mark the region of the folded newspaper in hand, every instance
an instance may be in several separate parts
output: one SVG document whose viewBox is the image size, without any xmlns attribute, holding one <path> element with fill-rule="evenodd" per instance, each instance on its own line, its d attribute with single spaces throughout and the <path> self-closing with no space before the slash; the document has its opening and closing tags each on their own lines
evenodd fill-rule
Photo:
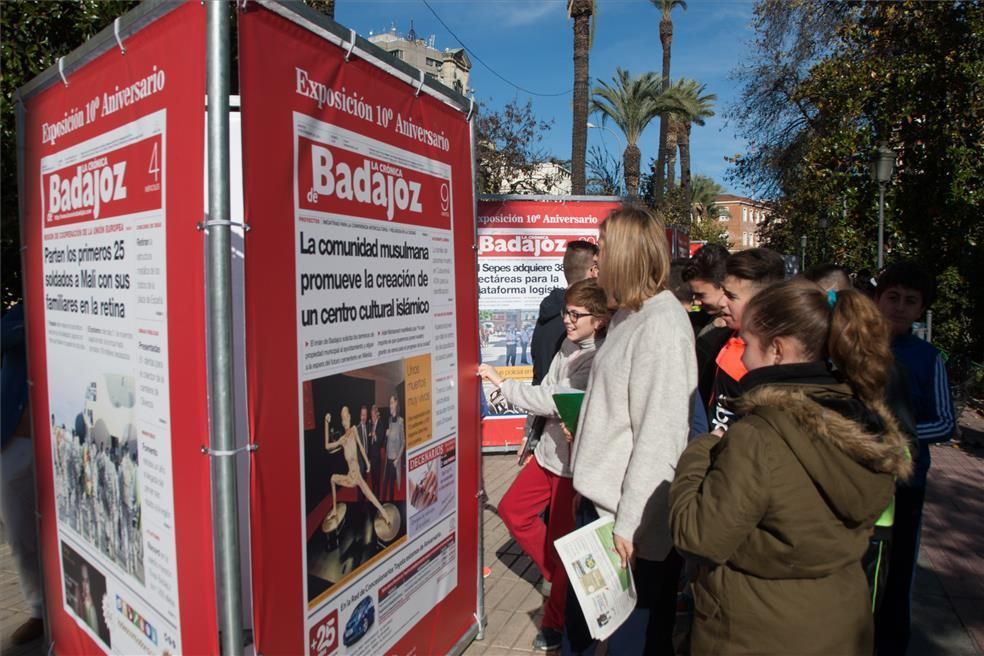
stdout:
<svg viewBox="0 0 984 656">
<path fill-rule="evenodd" d="M 555 541 L 555 546 L 581 608 L 592 638 L 599 640 L 606 639 L 626 620 L 635 608 L 637 596 L 630 568 L 621 568 L 620 558 L 615 550 L 613 532 L 615 518 L 608 517 L 597 520 Z"/>
</svg>

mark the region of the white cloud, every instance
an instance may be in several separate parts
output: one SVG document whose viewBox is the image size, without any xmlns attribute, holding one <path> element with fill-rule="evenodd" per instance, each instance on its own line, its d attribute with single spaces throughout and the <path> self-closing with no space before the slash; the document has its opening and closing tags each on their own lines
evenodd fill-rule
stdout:
<svg viewBox="0 0 984 656">
<path fill-rule="evenodd" d="M 549 14 L 558 13 L 564 8 L 561 2 L 549 2 L 542 0 L 531 0 L 514 3 L 510 2 L 504 3 L 492 3 L 490 6 L 493 10 L 507 26 L 526 26 L 537 22 Z"/>
</svg>

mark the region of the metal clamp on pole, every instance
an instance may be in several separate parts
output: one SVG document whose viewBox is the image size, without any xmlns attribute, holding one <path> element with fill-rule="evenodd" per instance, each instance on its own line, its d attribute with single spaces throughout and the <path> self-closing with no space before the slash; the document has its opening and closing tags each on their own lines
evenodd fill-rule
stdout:
<svg viewBox="0 0 984 656">
<path fill-rule="evenodd" d="M 116 41 L 119 46 L 121 52 L 124 56 L 126 53 L 126 49 L 120 36 L 119 25 L 120 27 L 120 17 L 117 17 L 114 21 L 114 34 Z"/>
<path fill-rule="evenodd" d="M 425 81 L 425 74 L 423 70 L 419 70 L 419 81 L 416 88 L 415 96 L 419 96 Z"/>
<path fill-rule="evenodd" d="M 58 58 L 57 62 L 58 70 L 60 76 L 64 84 L 64 86 L 68 87 L 69 83 L 65 75 L 64 70 L 64 56 Z"/>
<path fill-rule="evenodd" d="M 345 62 L 349 61 L 356 43 L 357 37 L 355 30 L 350 28 L 350 40 L 347 46 L 346 53 L 344 60 Z"/>
<path fill-rule="evenodd" d="M 202 231 L 213 226 L 219 226 L 242 227 L 247 232 L 251 230 L 250 224 L 237 222 L 230 220 L 220 220 L 208 220 L 196 223 L 196 231 Z"/>
<path fill-rule="evenodd" d="M 245 446 L 230 450 L 214 449 L 204 446 L 201 447 L 201 451 L 203 455 L 207 455 L 211 457 L 228 457 L 236 455 L 243 452 L 254 452 L 258 450 L 259 445 L 254 443 Z"/>
</svg>

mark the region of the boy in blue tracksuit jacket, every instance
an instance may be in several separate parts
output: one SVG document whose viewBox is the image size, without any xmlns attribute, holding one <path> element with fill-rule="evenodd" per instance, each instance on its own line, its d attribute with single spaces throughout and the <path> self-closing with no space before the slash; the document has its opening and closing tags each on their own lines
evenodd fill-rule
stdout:
<svg viewBox="0 0 984 656">
<path fill-rule="evenodd" d="M 907 380 L 918 439 L 913 449 L 915 469 L 912 481 L 896 486 L 895 518 L 888 575 L 883 601 L 876 618 L 876 643 L 879 656 L 905 655 L 910 634 L 910 609 L 911 587 L 919 550 L 922 510 L 925 497 L 927 476 L 930 466 L 929 444 L 949 440 L 955 429 L 955 418 L 946 370 L 941 354 L 935 347 L 911 334 L 911 326 L 932 303 L 935 292 L 935 279 L 913 262 L 899 262 L 887 268 L 879 277 L 875 301 L 892 328 L 892 351 Z"/>
</svg>

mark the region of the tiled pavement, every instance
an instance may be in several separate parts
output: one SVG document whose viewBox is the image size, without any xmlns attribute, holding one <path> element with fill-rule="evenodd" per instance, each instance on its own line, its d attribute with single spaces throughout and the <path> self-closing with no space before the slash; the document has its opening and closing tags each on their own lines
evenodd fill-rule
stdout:
<svg viewBox="0 0 984 656">
<path fill-rule="evenodd" d="M 913 602 L 913 635 L 908 652 L 910 656 L 984 656 L 984 531 L 979 527 L 984 516 L 984 448 L 953 443 L 931 448 L 933 461 L 924 515 L 924 527 Z M 517 472 L 514 456 L 485 456 L 484 464 L 486 489 L 489 498 L 485 511 L 485 561 L 493 571 L 486 581 L 486 608 L 488 623 L 485 640 L 473 643 L 465 652 L 465 656 L 490 656 L 529 654 L 540 616 L 538 611 L 543 601 L 534 586 L 540 581 L 539 572 L 528 558 L 520 554 L 495 512 L 495 508 Z M 972 430 L 964 423 L 963 431 Z"/>
<path fill-rule="evenodd" d="M 0 655 L 5 656 L 41 656 L 43 652 L 42 640 L 23 646 L 15 647 L 9 643 L 10 634 L 29 618 L 20 590 L 17 575 L 13 563 L 9 546 L 5 543 L 0 543 L 0 636 L 2 640 L 0 644 Z"/>
<path fill-rule="evenodd" d="M 914 636 L 908 653 L 913 656 L 946 655 L 984 655 L 984 533 L 979 527 L 984 514 L 984 448 L 943 444 L 933 448 L 933 466 L 924 515 L 925 521 L 914 602 Z M 475 642 L 465 650 L 466 656 L 492 656 L 529 653 L 539 621 L 542 598 L 536 588 L 540 578 L 538 570 L 509 537 L 494 509 L 517 472 L 514 456 L 492 455 L 485 457 L 485 485 L 489 498 L 485 510 L 485 560 L 492 570 L 485 582 L 487 623 L 485 640 Z M 41 642 L 15 649 L 9 643 L 9 635 L 26 617 L 8 547 L 0 546 L 0 652 L 5 656 L 42 656 Z"/>
</svg>

